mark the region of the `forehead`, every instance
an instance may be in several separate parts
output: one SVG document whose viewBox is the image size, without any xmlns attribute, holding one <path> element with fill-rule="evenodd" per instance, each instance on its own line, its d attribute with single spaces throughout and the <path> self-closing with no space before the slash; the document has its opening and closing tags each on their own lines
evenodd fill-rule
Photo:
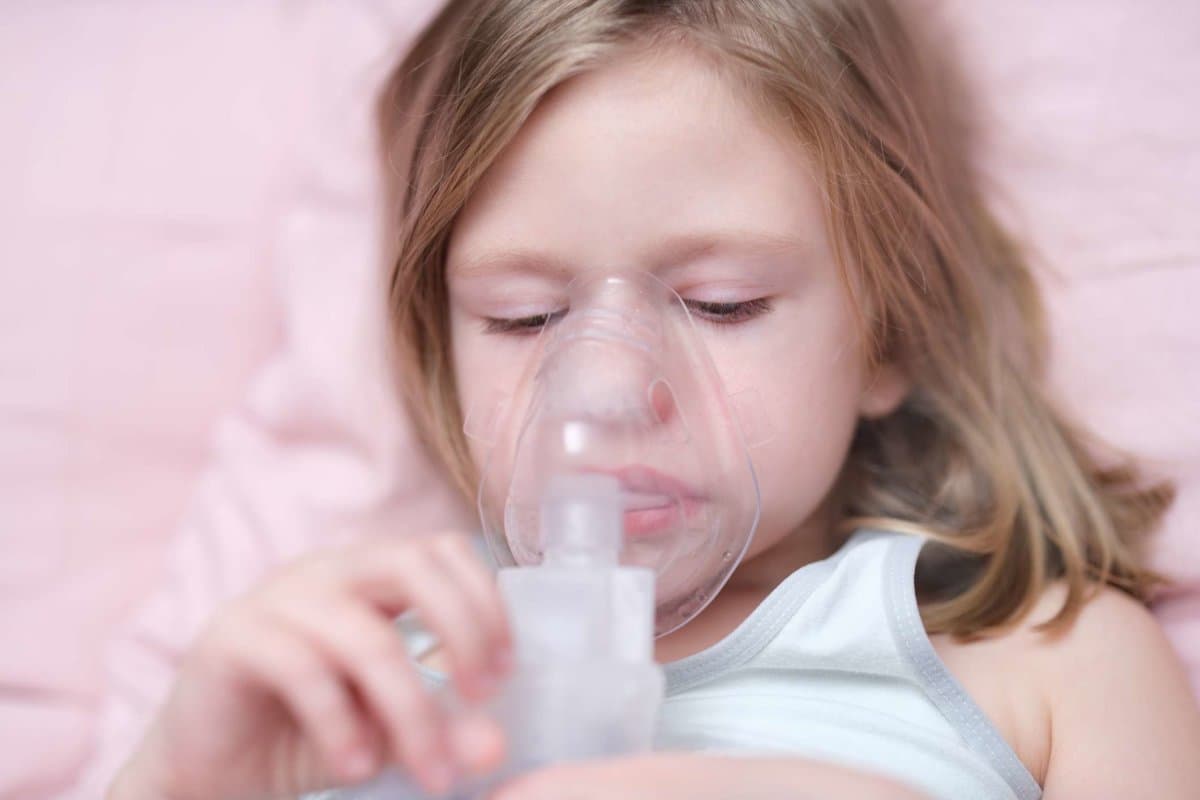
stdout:
<svg viewBox="0 0 1200 800">
<path fill-rule="evenodd" d="M 805 150 L 740 95 L 739 90 L 707 59 L 677 44 L 652 52 L 626 51 L 557 87 L 542 102 L 482 180 L 455 224 L 447 256 L 450 271 L 506 260 L 505 254 L 535 255 L 566 270 L 596 268 L 649 268 L 666 256 L 664 241 L 676 250 L 730 248 L 740 244 L 767 249 L 792 241 L 816 244 L 825 239 L 820 201 Z"/>
</svg>

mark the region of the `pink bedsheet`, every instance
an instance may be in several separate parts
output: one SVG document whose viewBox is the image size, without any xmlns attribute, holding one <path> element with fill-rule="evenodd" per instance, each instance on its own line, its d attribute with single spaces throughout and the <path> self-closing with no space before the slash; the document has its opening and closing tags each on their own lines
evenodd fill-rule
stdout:
<svg viewBox="0 0 1200 800">
<path fill-rule="evenodd" d="M 369 96 L 391 57 L 431 10 L 430 0 L 347 0 L 341 3 L 81 4 L 49 0 L 7 9 L 0 31 L 1 212 L 0 264 L 0 642 L 0 797 L 95 796 L 170 680 L 171 662 L 216 603 L 290 555 L 366 532 L 469 522 L 416 452 L 387 382 L 377 265 L 377 186 L 370 155 Z M 956 0 L 945 4 L 990 100 L 988 166 L 1009 209 L 1059 275 L 1047 282 L 1055 314 L 1055 384 L 1094 427 L 1179 478 L 1183 492 L 1155 551 L 1158 563 L 1184 580 L 1158 611 L 1200 686 L 1200 415 L 1200 326 L 1190 305 L 1200 293 L 1200 117 L 1184 100 L 1200 82 L 1200 7 L 1186 3 L 1064 2 L 1044 5 Z"/>
</svg>

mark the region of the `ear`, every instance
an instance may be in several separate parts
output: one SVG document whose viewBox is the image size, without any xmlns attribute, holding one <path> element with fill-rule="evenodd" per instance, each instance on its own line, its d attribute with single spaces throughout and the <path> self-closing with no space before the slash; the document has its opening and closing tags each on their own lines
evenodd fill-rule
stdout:
<svg viewBox="0 0 1200 800">
<path fill-rule="evenodd" d="M 860 415 L 868 419 L 877 419 L 892 413 L 904 400 L 910 390 L 910 381 L 904 371 L 897 364 L 883 364 L 875 369 L 861 395 L 859 406 Z"/>
</svg>

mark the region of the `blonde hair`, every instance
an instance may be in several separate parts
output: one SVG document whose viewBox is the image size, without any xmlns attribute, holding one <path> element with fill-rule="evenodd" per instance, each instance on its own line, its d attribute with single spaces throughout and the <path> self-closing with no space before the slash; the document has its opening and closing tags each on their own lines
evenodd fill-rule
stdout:
<svg viewBox="0 0 1200 800">
<path fill-rule="evenodd" d="M 1112 584 L 1143 600 L 1159 578 L 1140 564 L 1136 544 L 1155 526 L 1174 496 L 1170 483 L 1145 485 L 1129 460 L 1098 461 L 1080 429 L 1065 420 L 1041 383 L 1047 346 L 1039 296 L 1026 256 L 988 210 L 975 164 L 969 98 L 942 42 L 928 43 L 891 2 L 862 0 L 453 0 L 432 22 L 389 80 L 379 104 L 382 142 L 393 180 L 392 218 L 399 228 L 390 287 L 404 395 L 424 442 L 468 496 L 475 484 L 450 362 L 444 258 L 451 227 L 481 177 L 548 91 L 631 43 L 675 43 L 707 55 L 792 133 L 814 158 L 826 203 L 827 222 L 848 288 L 856 300 L 869 361 L 902 365 L 914 386 L 901 408 L 883 419 L 861 422 L 838 486 L 845 523 L 911 530 L 940 544 L 928 546 L 917 577 L 929 630 L 972 637 L 1025 617 L 1049 583 L 1062 578 L 1067 594 L 1050 627 L 1070 622 L 1096 585 Z"/>
</svg>

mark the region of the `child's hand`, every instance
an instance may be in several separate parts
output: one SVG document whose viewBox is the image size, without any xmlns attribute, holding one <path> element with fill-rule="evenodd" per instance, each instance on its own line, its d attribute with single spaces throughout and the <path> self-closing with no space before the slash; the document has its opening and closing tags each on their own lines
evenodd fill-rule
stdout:
<svg viewBox="0 0 1200 800">
<path fill-rule="evenodd" d="M 376 541 L 300 560 L 219 612 L 185 659 L 172 692 L 137 753 L 125 767 L 109 795 L 112 799 L 145 797 L 214 800 L 296 794 L 333 784 L 364 780 L 392 761 L 411 771 L 429 790 L 442 791 L 450 785 L 454 763 L 474 772 L 489 769 L 502 759 L 503 741 L 498 728 L 480 717 L 452 726 L 434 699 L 424 690 L 391 620 L 399 612 L 414 609 L 443 644 L 458 692 L 470 701 L 486 698 L 509 667 L 510 635 L 495 582 L 462 535 L 441 534 Z"/>
</svg>

